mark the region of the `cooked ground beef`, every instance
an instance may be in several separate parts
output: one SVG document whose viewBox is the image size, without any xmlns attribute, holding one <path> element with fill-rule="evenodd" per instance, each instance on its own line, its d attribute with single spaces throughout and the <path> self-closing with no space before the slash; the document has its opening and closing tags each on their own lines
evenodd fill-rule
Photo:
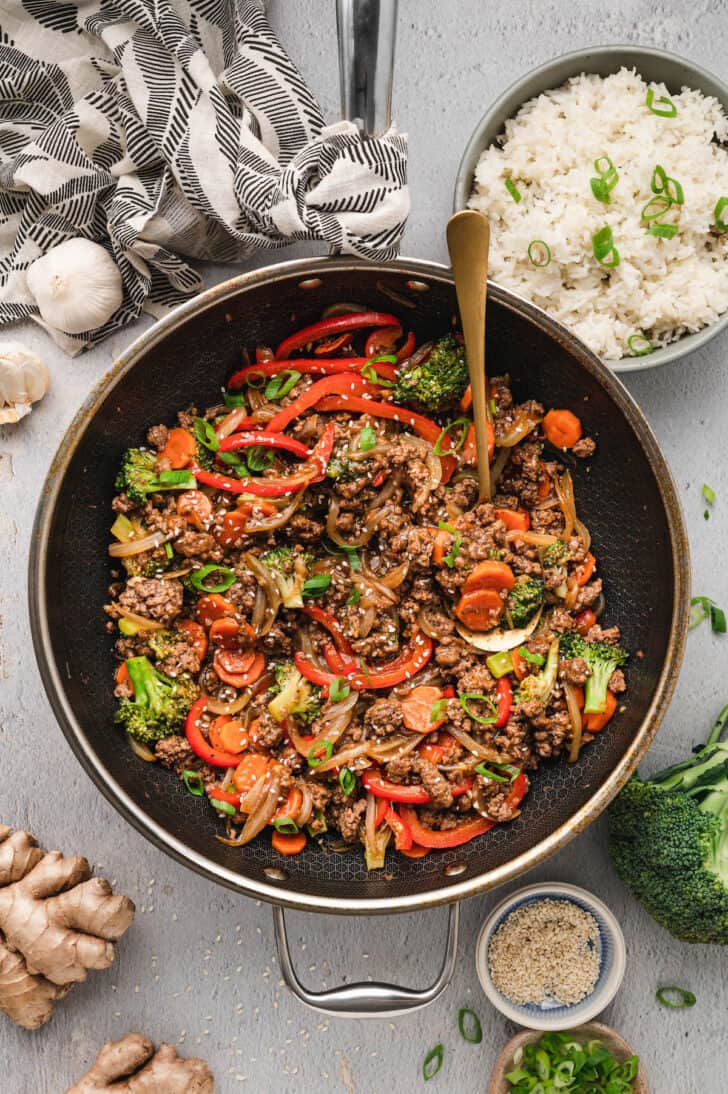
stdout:
<svg viewBox="0 0 728 1094">
<path fill-rule="evenodd" d="M 579 458 L 588 458 L 592 456 L 596 449 L 596 443 L 591 437 L 582 437 L 572 448 L 573 454 Z"/>
<path fill-rule="evenodd" d="M 576 658 L 572 660 L 562 662 L 560 668 L 560 675 L 569 683 L 576 686 L 583 686 L 590 675 L 590 671 L 586 663 L 583 658 Z"/>
<path fill-rule="evenodd" d="M 166 446 L 169 433 L 168 427 L 163 424 L 159 424 L 151 427 L 147 432 L 147 443 L 160 452 Z"/>
<path fill-rule="evenodd" d="M 166 624 L 173 622 L 181 613 L 183 602 L 183 587 L 180 581 L 175 579 L 167 580 L 152 578 L 132 577 L 119 599 L 120 606 L 129 612 Z"/>
<path fill-rule="evenodd" d="M 159 671 L 172 678 L 176 677 L 181 673 L 197 674 L 200 670 L 201 663 L 198 654 L 190 644 L 185 641 L 181 641 L 174 644 L 164 658 L 158 664 Z"/>
<path fill-rule="evenodd" d="M 367 709 L 364 720 L 366 725 L 375 737 L 384 737 L 403 728 L 403 712 L 401 704 L 397 700 L 390 698 L 376 699 Z"/>
</svg>

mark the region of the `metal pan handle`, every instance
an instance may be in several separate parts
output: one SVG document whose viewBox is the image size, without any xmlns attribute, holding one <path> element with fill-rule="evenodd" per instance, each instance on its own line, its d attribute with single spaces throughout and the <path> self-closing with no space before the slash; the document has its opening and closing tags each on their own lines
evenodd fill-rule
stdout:
<svg viewBox="0 0 728 1094">
<path fill-rule="evenodd" d="M 344 118 L 354 121 L 366 135 L 376 135 L 388 129 L 390 124 L 398 0 L 337 0 L 337 28 L 342 111 Z"/>
<path fill-rule="evenodd" d="M 450 904 L 445 956 L 436 980 L 430 987 L 420 991 L 383 982 L 359 982 L 320 992 L 312 992 L 305 988 L 298 978 L 292 962 L 287 935 L 283 907 L 273 907 L 274 927 L 280 967 L 284 981 L 301 1002 L 314 1009 L 338 1017 L 366 1018 L 370 1017 L 383 1018 L 404 1015 L 425 1007 L 435 1001 L 449 984 L 456 962 L 459 922 L 459 903 Z"/>
</svg>

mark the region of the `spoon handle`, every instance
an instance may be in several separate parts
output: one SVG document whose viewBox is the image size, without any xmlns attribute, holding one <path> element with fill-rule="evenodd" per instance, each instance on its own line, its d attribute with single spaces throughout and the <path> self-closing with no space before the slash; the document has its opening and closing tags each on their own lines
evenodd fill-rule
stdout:
<svg viewBox="0 0 728 1094">
<path fill-rule="evenodd" d="M 485 344 L 485 326 L 488 262 L 490 230 L 487 218 L 476 210 L 463 210 L 450 217 L 447 228 L 447 238 L 463 332 L 471 386 L 478 464 L 479 501 L 488 501 L 491 497 L 491 487 L 488 451 L 488 428 L 489 410 L 486 395 Z"/>
</svg>

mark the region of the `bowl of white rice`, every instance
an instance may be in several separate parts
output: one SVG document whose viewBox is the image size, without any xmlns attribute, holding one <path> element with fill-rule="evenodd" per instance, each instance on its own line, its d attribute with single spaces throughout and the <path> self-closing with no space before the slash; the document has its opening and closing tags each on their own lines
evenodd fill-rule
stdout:
<svg viewBox="0 0 728 1094">
<path fill-rule="evenodd" d="M 488 215 L 491 225 L 490 277 L 532 302 L 563 323 L 616 371 L 631 371 L 668 363 L 691 353 L 728 326 L 728 86 L 693 63 L 661 50 L 630 46 L 604 46 L 574 52 L 539 67 L 510 87 L 491 107 L 473 133 L 460 164 L 455 191 L 454 209 L 478 208 Z"/>
</svg>

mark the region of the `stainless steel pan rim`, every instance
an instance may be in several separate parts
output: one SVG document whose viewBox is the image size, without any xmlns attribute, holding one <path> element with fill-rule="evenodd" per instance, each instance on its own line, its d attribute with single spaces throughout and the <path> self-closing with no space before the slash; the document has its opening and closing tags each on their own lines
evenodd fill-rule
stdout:
<svg viewBox="0 0 728 1094">
<path fill-rule="evenodd" d="M 389 914 L 448 904 L 496 887 L 523 874 L 562 848 L 593 821 L 625 784 L 656 733 L 674 689 L 685 646 L 689 608 L 689 550 L 685 526 L 673 478 L 646 419 L 619 380 L 567 330 L 534 305 L 493 284 L 488 293 L 505 308 L 524 315 L 559 343 L 577 348 L 583 367 L 598 378 L 640 439 L 641 446 L 662 488 L 675 567 L 671 636 L 665 661 L 649 708 L 635 738 L 607 779 L 571 818 L 533 848 L 486 874 L 454 880 L 452 872 L 443 876 L 443 887 L 433 892 L 387 898 L 313 897 L 286 886 L 287 877 L 275 882 L 245 878 L 199 855 L 152 819 L 128 796 L 100 761 L 66 699 L 58 666 L 52 657 L 44 585 L 51 520 L 61 483 L 77 444 L 99 406 L 138 359 L 185 320 L 259 282 L 273 283 L 292 274 L 307 278 L 330 272 L 332 268 L 372 270 L 372 264 L 349 258 L 322 258 L 291 261 L 245 273 L 210 289 L 176 309 L 138 337 L 98 383 L 76 415 L 52 461 L 35 518 L 29 561 L 29 605 L 33 642 L 43 682 L 55 714 L 72 749 L 100 791 L 133 826 L 159 848 L 203 876 L 244 895 L 295 909 L 341 914 Z M 402 258 L 397 263 L 380 265 L 380 273 L 406 270 L 414 278 L 452 282 L 448 268 L 438 263 Z"/>
</svg>

